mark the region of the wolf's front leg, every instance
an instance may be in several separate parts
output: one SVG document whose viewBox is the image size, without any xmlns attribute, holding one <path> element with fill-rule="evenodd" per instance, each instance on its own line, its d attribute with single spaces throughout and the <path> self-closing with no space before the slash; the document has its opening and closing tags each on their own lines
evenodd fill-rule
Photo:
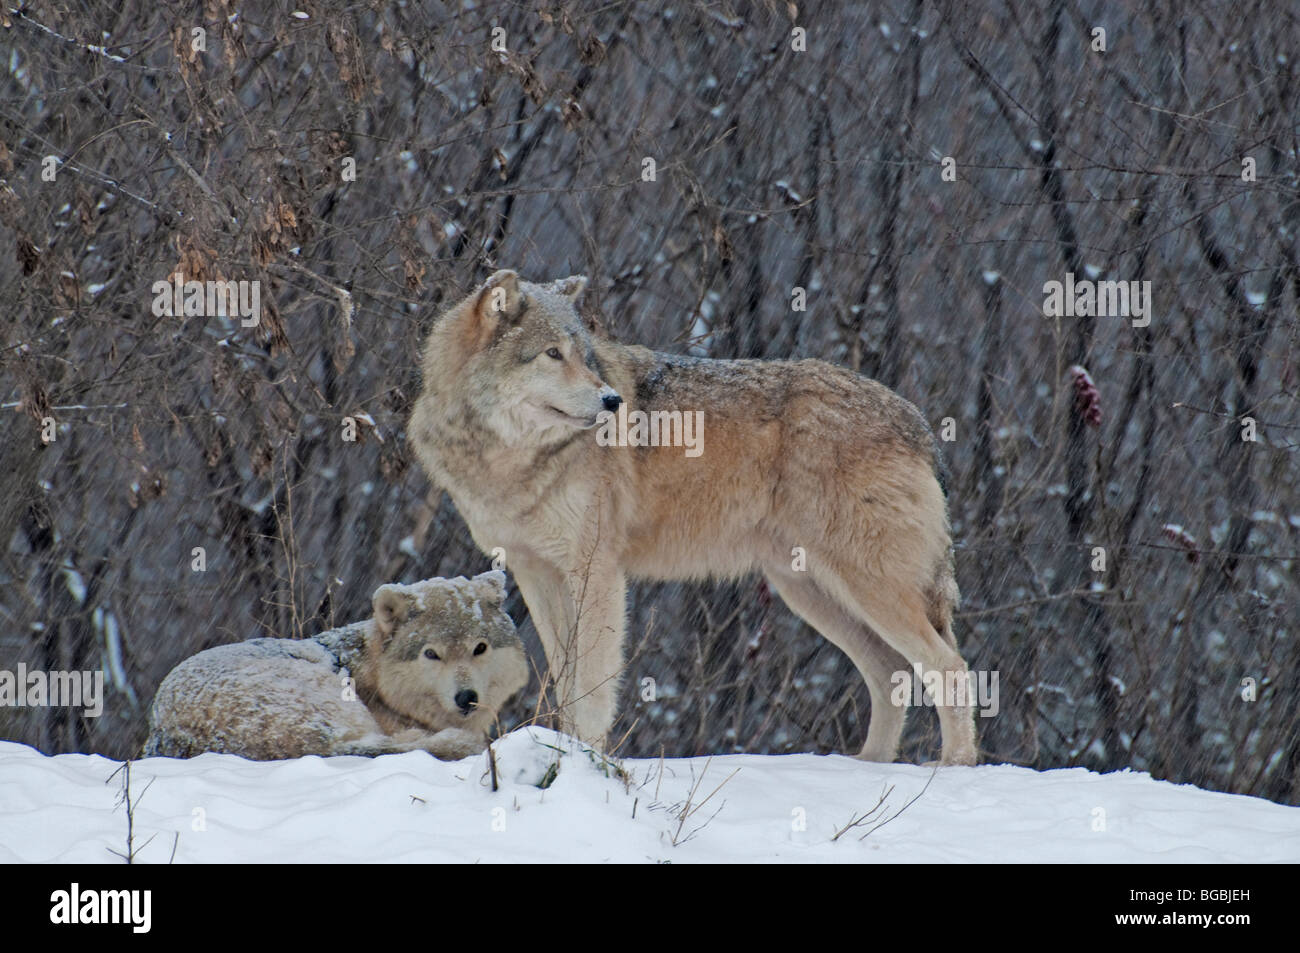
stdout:
<svg viewBox="0 0 1300 953">
<path fill-rule="evenodd" d="M 392 736 L 377 732 L 352 740 L 336 744 L 329 753 L 333 755 L 357 755 L 369 757 L 420 750 L 426 751 L 441 760 L 459 760 L 482 752 L 486 747 L 486 738 L 457 728 L 450 728 L 431 734 L 417 728 L 404 730 Z"/>
<path fill-rule="evenodd" d="M 558 709 L 557 728 L 567 734 L 575 734 L 574 708 L 576 663 L 576 616 L 563 573 L 556 568 L 542 561 L 522 557 L 512 559 L 510 566 L 529 611 L 547 660 L 547 676 L 552 684 Z"/>
<path fill-rule="evenodd" d="M 606 736 L 615 719 L 619 685 L 624 664 L 623 649 L 625 621 L 625 579 L 622 573 L 614 569 L 593 567 L 590 571 L 569 578 L 570 596 L 576 611 L 574 693 L 572 701 L 572 715 L 578 737 L 583 741 L 603 750 L 608 740 Z"/>
<path fill-rule="evenodd" d="M 458 760 L 482 753 L 487 747 L 486 737 L 457 728 L 448 728 L 431 735 L 425 735 L 419 746 L 441 760 Z"/>
</svg>

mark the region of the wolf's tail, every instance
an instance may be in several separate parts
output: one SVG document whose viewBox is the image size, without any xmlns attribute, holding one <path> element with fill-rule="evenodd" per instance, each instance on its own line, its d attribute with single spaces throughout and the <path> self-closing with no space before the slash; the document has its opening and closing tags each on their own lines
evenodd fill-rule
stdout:
<svg viewBox="0 0 1300 953">
<path fill-rule="evenodd" d="M 950 472 L 939 440 L 931 433 L 934 473 L 945 499 L 949 497 L 949 488 Z"/>
<path fill-rule="evenodd" d="M 954 649 L 958 648 L 952 626 L 953 615 L 960 604 L 960 592 L 955 576 L 955 568 L 952 548 L 950 544 L 946 555 L 936 571 L 929 593 L 927 616 L 932 626 Z"/>
</svg>

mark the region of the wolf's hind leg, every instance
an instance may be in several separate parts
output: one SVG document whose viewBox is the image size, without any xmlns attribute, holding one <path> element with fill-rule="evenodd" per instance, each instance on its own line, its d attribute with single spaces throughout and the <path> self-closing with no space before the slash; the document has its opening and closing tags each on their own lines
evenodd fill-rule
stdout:
<svg viewBox="0 0 1300 953">
<path fill-rule="evenodd" d="M 923 672 L 941 672 L 945 685 L 961 686 L 962 698 L 936 698 L 935 708 L 939 719 L 942 738 L 941 763 L 947 765 L 973 765 L 978 761 L 969 669 L 950 636 L 950 629 L 941 634 L 930 623 L 921 589 L 896 580 L 875 578 L 861 572 L 850 575 L 824 571 L 819 582 L 830 589 L 835 598 L 853 610 L 891 647 L 903 655 L 908 663 L 920 663 Z"/>
<path fill-rule="evenodd" d="M 906 660 L 877 637 L 870 629 L 832 598 L 805 574 L 799 575 L 769 575 L 770 584 L 792 610 L 847 655 L 857 668 L 867 685 L 871 702 L 870 722 L 866 740 L 857 757 L 866 761 L 891 762 L 896 760 L 908 708 L 892 704 L 890 696 L 891 677 L 894 672 L 907 669 Z"/>
</svg>

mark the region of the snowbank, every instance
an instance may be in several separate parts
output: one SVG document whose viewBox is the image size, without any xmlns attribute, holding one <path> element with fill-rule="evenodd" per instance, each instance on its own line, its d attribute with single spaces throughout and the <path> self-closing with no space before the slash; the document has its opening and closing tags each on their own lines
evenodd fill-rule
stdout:
<svg viewBox="0 0 1300 953">
<path fill-rule="evenodd" d="M 190 862 L 825 862 L 1300 862 L 1300 808 L 1158 781 L 1132 771 L 1100 775 L 1081 769 L 1037 771 L 1002 765 L 942 769 L 861 763 L 846 757 L 741 755 L 608 764 L 554 732 L 533 728 L 517 731 L 495 743 L 500 789 L 493 793 L 486 755 L 447 764 L 419 751 L 371 759 L 352 757 L 260 763 L 210 753 L 189 761 L 154 758 L 133 763 L 136 842 L 140 863 Z M 0 862 L 114 862 L 125 848 L 126 822 L 118 763 L 90 755 L 45 756 L 27 746 L 0 742 Z"/>
</svg>

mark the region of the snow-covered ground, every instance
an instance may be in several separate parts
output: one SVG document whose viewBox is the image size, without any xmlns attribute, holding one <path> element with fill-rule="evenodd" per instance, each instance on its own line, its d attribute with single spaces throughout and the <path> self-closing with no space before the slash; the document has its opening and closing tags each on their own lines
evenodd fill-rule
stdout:
<svg viewBox="0 0 1300 953">
<path fill-rule="evenodd" d="M 449 764 L 419 752 L 370 759 L 355 757 L 258 763 L 211 753 L 189 761 L 150 759 L 133 763 L 134 830 L 139 863 L 177 862 L 346 861 L 454 862 L 1259 862 L 1300 861 L 1300 808 L 1162 782 L 1128 771 L 1101 776 L 1080 768 L 1040 772 L 1009 766 L 938 769 L 861 763 L 847 757 L 738 755 L 674 760 L 625 760 L 616 768 L 552 732 L 529 727 L 495 743 L 500 789 L 493 793 L 485 755 Z M 121 862 L 127 829 L 118 762 L 87 755 L 45 756 L 26 746 L 0 742 L 0 862 Z"/>
</svg>

